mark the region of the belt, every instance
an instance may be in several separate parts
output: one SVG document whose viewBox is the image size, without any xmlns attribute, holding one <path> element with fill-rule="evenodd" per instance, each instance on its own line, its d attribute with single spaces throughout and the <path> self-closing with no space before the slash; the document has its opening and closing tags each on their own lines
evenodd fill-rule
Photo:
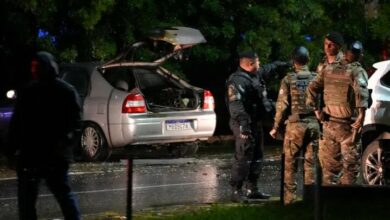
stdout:
<svg viewBox="0 0 390 220">
<path fill-rule="evenodd" d="M 345 124 L 350 124 L 352 122 L 351 118 L 339 118 L 330 116 L 329 119 L 329 121 L 340 123 Z"/>
<path fill-rule="evenodd" d="M 315 117 L 315 115 L 313 111 L 312 113 L 302 114 L 298 114 L 300 119 L 303 119 L 307 117 Z"/>
</svg>

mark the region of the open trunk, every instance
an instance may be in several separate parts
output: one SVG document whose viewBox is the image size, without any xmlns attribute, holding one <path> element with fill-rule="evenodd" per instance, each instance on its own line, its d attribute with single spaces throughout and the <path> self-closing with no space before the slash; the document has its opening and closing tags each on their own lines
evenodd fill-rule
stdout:
<svg viewBox="0 0 390 220">
<path fill-rule="evenodd" d="M 156 72 L 142 69 L 138 69 L 138 70 L 134 72 L 138 87 L 144 96 L 148 110 L 154 112 L 180 111 L 193 110 L 198 108 L 202 102 L 201 98 L 202 96 L 201 91 L 196 90 L 192 88 L 189 88 L 182 84 L 174 78 L 169 78 Z"/>
</svg>

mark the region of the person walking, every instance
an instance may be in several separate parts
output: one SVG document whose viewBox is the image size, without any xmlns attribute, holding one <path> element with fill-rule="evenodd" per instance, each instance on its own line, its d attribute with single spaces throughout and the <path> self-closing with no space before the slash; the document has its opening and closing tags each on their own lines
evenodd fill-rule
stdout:
<svg viewBox="0 0 390 220">
<path fill-rule="evenodd" d="M 261 168 L 261 161 L 263 157 L 263 134 L 260 115 L 273 110 L 272 102 L 267 98 L 266 87 L 264 79 L 279 68 L 284 68 L 290 64 L 278 61 L 273 63 L 260 66 L 258 55 L 252 51 L 246 51 L 239 54 L 239 66 L 236 72 L 232 73 L 226 82 L 227 92 L 227 103 L 230 116 L 229 124 L 235 138 L 235 151 L 234 160 L 231 173 L 230 185 L 232 186 L 232 196 L 231 198 L 233 202 L 244 202 L 248 199 L 268 199 L 270 195 L 258 191 L 257 183 Z M 242 190 L 245 182 L 245 192 Z"/>
<path fill-rule="evenodd" d="M 18 200 L 19 218 L 22 220 L 33 220 L 37 219 L 37 215 L 35 206 L 37 200 L 39 184 L 42 179 L 44 179 L 48 187 L 54 195 L 60 206 L 66 220 L 76 220 L 80 219 L 80 211 L 75 196 L 72 192 L 70 187 L 68 174 L 69 166 L 73 156 L 72 149 L 76 142 L 80 127 L 81 117 L 81 110 L 79 98 L 74 88 L 64 81 L 58 78 L 58 66 L 51 54 L 47 52 L 42 51 L 37 53 L 31 63 L 32 82 L 27 85 L 18 95 L 12 118 L 9 126 L 9 137 L 10 149 L 8 149 L 8 155 L 12 157 L 16 157 L 16 168 L 18 180 Z"/>
<path fill-rule="evenodd" d="M 296 201 L 296 196 L 297 184 L 295 180 L 298 167 L 298 158 L 304 151 L 304 184 L 309 185 L 314 184 L 314 148 L 318 148 L 319 128 L 319 124 L 315 116 L 313 108 L 306 105 L 306 88 L 310 81 L 314 79 L 317 73 L 309 71 L 307 64 L 309 61 L 309 52 L 305 46 L 299 46 L 294 49 L 292 53 L 293 71 L 288 73 L 281 81 L 276 107 L 276 112 L 273 127 L 269 134 L 274 138 L 279 134 L 284 133 L 283 152 L 285 156 L 284 167 L 284 204 L 287 205 Z"/>
</svg>

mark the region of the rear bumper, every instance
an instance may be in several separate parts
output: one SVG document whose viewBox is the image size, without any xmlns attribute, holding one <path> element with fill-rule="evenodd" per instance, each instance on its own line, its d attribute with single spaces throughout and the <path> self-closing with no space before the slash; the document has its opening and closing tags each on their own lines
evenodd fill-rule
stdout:
<svg viewBox="0 0 390 220">
<path fill-rule="evenodd" d="M 199 140 L 206 140 L 213 135 L 216 125 L 216 116 L 214 112 L 206 112 L 198 111 L 200 112 L 181 113 L 174 116 L 167 114 L 153 114 L 154 118 L 147 114 L 131 115 L 125 115 L 123 119 L 125 123 L 119 124 L 109 124 L 112 147 L 118 147 L 135 144 L 150 144 L 188 142 Z M 167 123 L 178 122 L 179 124 L 183 122 L 188 123 L 188 126 L 183 129 L 179 126 L 179 129 L 169 131 Z"/>
</svg>

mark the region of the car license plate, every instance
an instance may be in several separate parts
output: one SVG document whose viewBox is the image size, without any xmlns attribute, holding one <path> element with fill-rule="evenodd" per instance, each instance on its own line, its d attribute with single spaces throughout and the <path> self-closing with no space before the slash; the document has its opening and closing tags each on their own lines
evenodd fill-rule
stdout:
<svg viewBox="0 0 390 220">
<path fill-rule="evenodd" d="M 166 124 L 166 130 L 171 131 L 188 130 L 192 129 L 191 124 L 191 120 L 167 120 L 165 124 Z"/>
</svg>

